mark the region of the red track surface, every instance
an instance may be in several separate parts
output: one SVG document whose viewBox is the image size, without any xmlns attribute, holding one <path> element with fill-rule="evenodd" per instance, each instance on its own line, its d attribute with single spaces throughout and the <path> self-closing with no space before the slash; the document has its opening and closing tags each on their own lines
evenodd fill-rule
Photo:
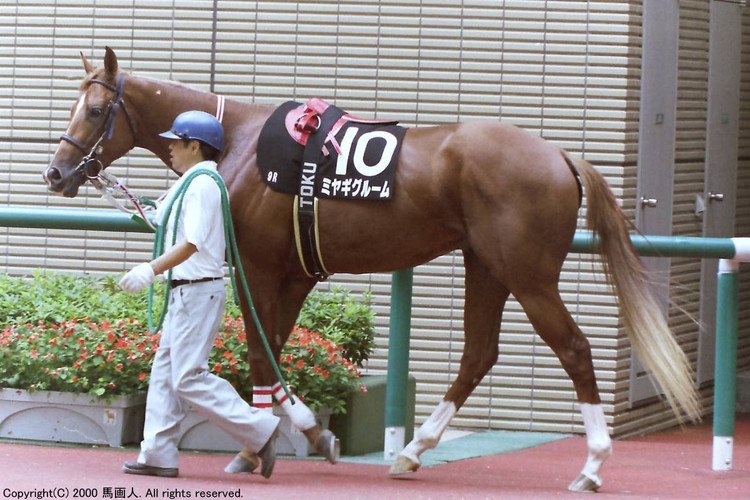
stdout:
<svg viewBox="0 0 750 500">
<path fill-rule="evenodd" d="M 270 481 L 256 475 L 227 475 L 221 471 L 231 456 L 222 454 L 183 453 L 179 479 L 170 479 L 125 475 L 120 472 L 122 461 L 135 459 L 135 451 L 103 448 L 53 447 L 0 443 L 0 496 L 53 488 L 67 488 L 70 499 L 74 488 L 96 488 L 101 499 L 105 488 L 111 488 L 112 498 L 134 494 L 142 498 L 195 498 L 203 491 L 225 493 L 239 492 L 243 498 L 325 499 L 506 498 L 548 498 L 581 496 L 567 492 L 567 485 L 579 472 L 587 455 L 583 437 L 573 437 L 537 447 L 511 453 L 448 463 L 423 469 L 405 479 L 389 479 L 386 467 L 342 462 L 334 466 L 321 461 L 280 459 Z M 711 471 L 712 430 L 709 424 L 615 442 L 614 453 L 603 469 L 605 483 L 598 495 L 609 498 L 750 498 L 750 416 L 746 415 L 737 420 L 733 471 L 720 473 Z M 155 497 L 147 497 L 150 488 Z"/>
</svg>

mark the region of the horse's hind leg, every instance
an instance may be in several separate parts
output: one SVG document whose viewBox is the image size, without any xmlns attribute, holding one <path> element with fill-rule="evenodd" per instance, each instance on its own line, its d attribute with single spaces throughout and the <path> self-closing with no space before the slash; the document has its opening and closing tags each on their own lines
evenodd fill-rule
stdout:
<svg viewBox="0 0 750 500">
<path fill-rule="evenodd" d="M 595 491 L 603 484 L 599 472 L 605 460 L 611 455 L 612 446 L 599 396 L 594 373 L 590 346 L 564 305 L 555 283 L 547 286 L 531 284 L 531 289 L 514 293 L 537 332 L 556 354 L 565 370 L 573 382 L 580 405 L 587 438 L 588 458 L 578 478 L 569 485 L 570 491 Z"/>
<path fill-rule="evenodd" d="M 464 309 L 465 343 L 458 376 L 447 392 L 443 400 L 416 432 L 414 438 L 399 455 L 388 472 L 392 475 L 398 475 L 418 470 L 420 463 L 419 457 L 423 452 L 436 446 L 452 418 L 484 376 L 494 365 L 498 356 L 498 340 L 502 311 L 509 294 L 508 290 L 497 281 L 473 253 L 466 251 L 464 257 L 466 271 L 465 284 L 465 305 Z"/>
</svg>

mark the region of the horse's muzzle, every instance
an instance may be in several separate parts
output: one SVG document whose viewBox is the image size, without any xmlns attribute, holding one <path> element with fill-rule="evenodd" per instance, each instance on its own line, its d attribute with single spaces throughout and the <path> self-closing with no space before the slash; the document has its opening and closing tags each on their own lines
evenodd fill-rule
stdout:
<svg viewBox="0 0 750 500">
<path fill-rule="evenodd" d="M 72 198 L 78 194 L 79 184 L 75 182 L 70 178 L 66 178 L 58 168 L 54 166 L 50 166 L 41 174 L 50 192 L 62 194 L 63 196 Z"/>
<path fill-rule="evenodd" d="M 50 189 L 54 189 L 54 187 L 62 181 L 62 175 L 57 167 L 50 166 L 42 173 L 43 179 Z"/>
</svg>

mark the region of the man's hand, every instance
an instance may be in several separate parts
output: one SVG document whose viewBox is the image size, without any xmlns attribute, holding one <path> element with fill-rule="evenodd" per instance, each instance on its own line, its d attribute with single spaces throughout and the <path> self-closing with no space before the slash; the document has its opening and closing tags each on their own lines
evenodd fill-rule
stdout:
<svg viewBox="0 0 750 500">
<path fill-rule="evenodd" d="M 130 293 L 134 293 L 139 291 L 153 283 L 155 276 L 153 268 L 149 262 L 145 262 L 136 266 L 127 273 L 119 282 L 120 287 L 125 291 Z"/>
</svg>

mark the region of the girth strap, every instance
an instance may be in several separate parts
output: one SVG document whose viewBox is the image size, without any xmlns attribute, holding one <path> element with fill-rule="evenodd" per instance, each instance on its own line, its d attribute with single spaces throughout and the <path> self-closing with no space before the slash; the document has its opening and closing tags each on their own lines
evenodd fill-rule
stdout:
<svg viewBox="0 0 750 500">
<path fill-rule="evenodd" d="M 344 114 L 344 111 L 334 106 L 329 106 L 321 115 L 317 115 L 318 128 L 311 127 L 306 130 L 310 134 L 307 140 L 303 155 L 303 165 L 299 193 L 295 198 L 294 217 L 295 239 L 298 253 L 303 269 L 308 276 L 322 282 L 331 274 L 325 268 L 319 246 L 319 236 L 317 220 L 318 209 L 318 200 L 315 196 L 315 179 L 324 145 L 331 129 Z"/>
</svg>

